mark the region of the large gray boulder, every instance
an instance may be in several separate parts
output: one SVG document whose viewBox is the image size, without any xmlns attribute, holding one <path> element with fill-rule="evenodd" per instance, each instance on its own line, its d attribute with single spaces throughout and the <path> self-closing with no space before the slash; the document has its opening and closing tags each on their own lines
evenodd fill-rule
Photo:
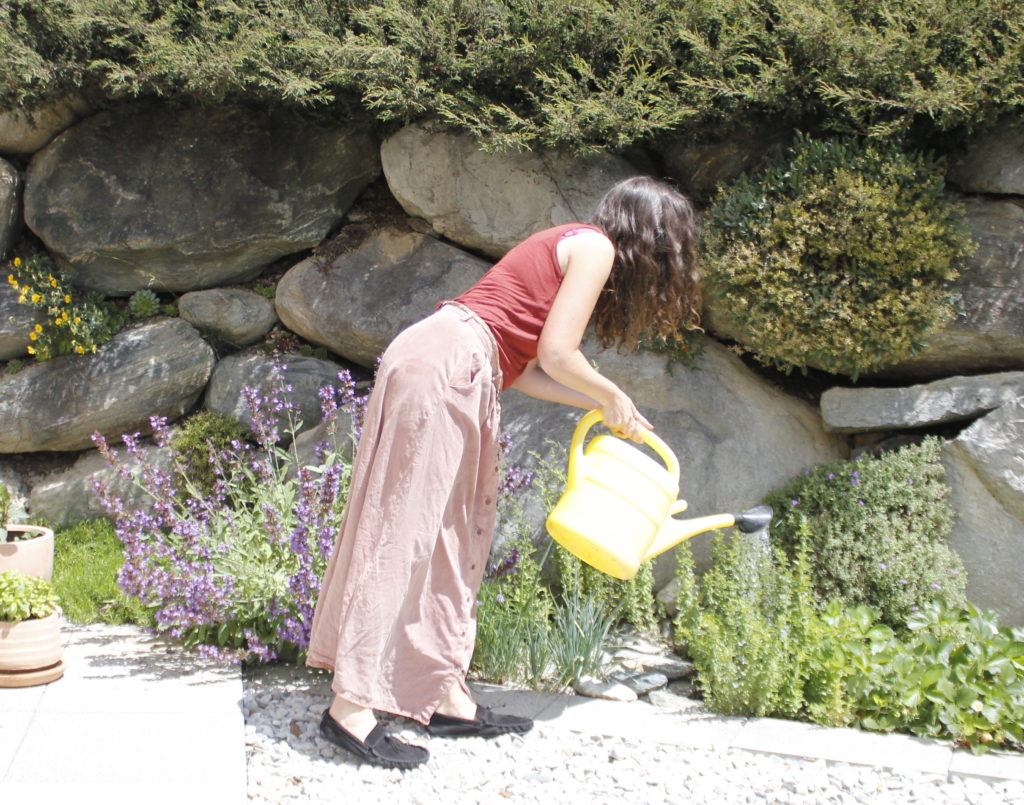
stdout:
<svg viewBox="0 0 1024 805">
<path fill-rule="evenodd" d="M 670 373 L 667 357 L 652 353 L 620 354 L 613 350 L 598 352 L 587 343 L 585 353 L 596 358 L 600 370 L 630 394 L 664 441 L 673 449 L 681 465 L 680 496 L 689 502 L 688 517 L 726 512 L 737 513 L 760 502 L 763 496 L 813 465 L 847 457 L 846 439 L 825 431 L 818 412 L 807 403 L 787 395 L 746 367 L 730 350 L 708 339 L 695 368 L 679 368 Z M 574 426 L 584 412 L 509 392 L 502 397 L 502 430 L 513 442 L 506 459 L 513 464 L 534 468 L 540 458 L 560 457 L 560 450 L 568 447 Z M 690 540 L 700 567 L 706 567 L 710 557 L 708 534 Z M 675 562 L 670 551 L 654 566 L 659 586 L 668 582 Z M 527 510 L 532 521 L 541 523 L 545 513 L 535 490 L 528 496 Z M 500 539 L 494 553 L 501 553 Z"/>
<path fill-rule="evenodd" d="M 1017 400 L 1004 405 L 977 421 L 944 446 L 943 457 L 952 491 L 951 501 L 957 515 L 949 543 L 960 555 L 967 573 L 967 596 L 975 605 L 996 610 L 1006 625 L 1024 626 L 1024 598 L 1020 593 L 1024 569 L 1024 452 L 1020 449 L 1024 441 L 1024 401 Z"/>
<path fill-rule="evenodd" d="M 252 277 L 277 258 L 317 245 L 341 219 L 359 193 L 379 172 L 376 143 L 361 125 L 346 125 L 328 128 L 282 114 L 267 115 L 235 108 L 192 108 L 146 103 L 127 106 L 95 115 L 65 132 L 33 157 L 26 179 L 25 214 L 27 225 L 61 258 L 78 285 L 112 294 L 126 294 L 145 287 L 177 291 L 205 288 Z"/>
<path fill-rule="evenodd" d="M 207 290 L 189 292 L 180 297 L 177 304 L 180 317 L 200 330 L 213 333 L 229 344 L 236 346 L 246 346 L 258 342 L 273 326 L 277 320 L 273 302 L 260 294 L 241 288 L 219 288 Z"/>
<path fill-rule="evenodd" d="M 877 376 L 924 379 L 967 373 L 1024 369 L 1024 223 L 1024 207 L 1017 201 L 974 198 L 966 200 L 966 222 L 978 246 L 953 287 L 960 296 L 963 312 L 942 330 L 929 337 L 927 348 L 918 355 L 880 372 Z"/>
<path fill-rule="evenodd" d="M 947 175 L 949 182 L 963 192 L 994 195 L 1024 195 L 1024 121 L 1006 121 L 996 129 L 976 138 L 971 142 L 963 155 L 951 162 Z"/>
<path fill-rule="evenodd" d="M 0 154 L 32 154 L 43 147 L 59 133 L 73 124 L 93 109 L 92 104 L 86 99 L 80 96 L 73 95 L 50 102 L 32 110 L 19 109 L 0 111 Z"/>
<path fill-rule="evenodd" d="M 42 451 L 71 451 L 91 447 L 91 433 L 98 431 L 111 440 L 127 432 L 148 432 L 149 416 L 160 415 L 174 421 L 192 407 L 207 382 L 215 360 L 212 351 L 191 325 L 178 319 L 158 319 L 118 334 L 94 355 L 77 356 L 69 355 L 26 367 L 19 373 L 0 378 L 0 454 Z"/>
<path fill-rule="evenodd" d="M 583 158 L 561 153 L 485 153 L 473 137 L 422 123 L 404 128 L 384 141 L 381 152 L 384 174 L 395 198 L 410 215 L 422 217 L 440 234 L 462 246 L 497 258 L 534 232 L 561 223 L 587 220 L 606 190 L 620 180 L 638 172 L 625 161 L 610 154 Z"/>
<path fill-rule="evenodd" d="M 909 429 L 971 419 L 1024 395 L 1024 372 L 1007 372 L 987 375 L 947 378 L 929 383 L 897 388 L 850 388 L 838 387 L 827 390 L 821 397 L 820 406 L 826 428 L 836 432 L 847 433 Z"/>
<path fill-rule="evenodd" d="M 251 387 L 265 403 L 261 408 L 276 424 L 281 440 L 288 441 L 288 431 L 294 426 L 299 431 L 311 428 L 321 422 L 322 414 L 318 393 L 323 386 L 338 386 L 338 373 L 344 368 L 335 363 L 298 355 L 271 356 L 255 348 L 222 359 L 217 365 L 210 379 L 204 402 L 204 408 L 234 417 L 250 428 L 253 423 L 243 392 L 243 387 Z M 289 402 L 294 408 L 290 421 L 287 413 L 274 413 L 275 399 Z"/>
<path fill-rule="evenodd" d="M 21 204 L 22 200 L 22 181 L 20 173 L 9 163 L 0 158 L 0 260 L 5 259 L 9 254 L 21 230 L 22 222 Z"/>
<path fill-rule="evenodd" d="M 19 302 L 19 293 L 7 282 L 5 277 L 0 277 L 0 360 L 6 361 L 15 358 L 28 358 L 27 348 L 31 343 L 29 334 L 36 324 L 40 324 L 45 320 L 42 311 L 34 306 Z"/>
<path fill-rule="evenodd" d="M 51 474 L 33 486 L 28 499 L 30 511 L 34 517 L 45 518 L 52 526 L 62 527 L 82 520 L 109 516 L 94 489 L 96 483 L 104 485 L 129 508 L 143 507 L 152 500 L 132 478 L 124 478 L 97 451 L 87 451 L 68 469 Z M 170 461 L 166 451 L 151 445 L 142 444 L 146 465 L 169 469 Z M 121 455 L 120 459 L 133 475 L 138 474 L 144 462 L 131 456 Z"/>
<path fill-rule="evenodd" d="M 285 326 L 313 343 L 319 344 L 360 365 L 371 366 L 393 337 L 410 324 L 430 314 L 438 302 L 453 298 L 469 287 L 489 268 L 490 264 L 429 236 L 389 227 L 377 232 L 356 249 L 340 255 L 329 265 L 321 266 L 316 258 L 307 259 L 291 269 L 278 283 L 275 300 L 278 314 Z"/>
</svg>

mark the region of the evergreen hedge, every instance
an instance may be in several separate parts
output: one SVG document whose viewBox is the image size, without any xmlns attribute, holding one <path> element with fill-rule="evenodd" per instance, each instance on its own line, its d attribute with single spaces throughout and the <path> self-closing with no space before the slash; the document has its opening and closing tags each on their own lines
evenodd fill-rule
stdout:
<svg viewBox="0 0 1024 805">
<path fill-rule="evenodd" d="M 488 147 L 565 146 L 582 151 L 624 147 L 686 123 L 688 131 L 717 130 L 754 118 L 783 117 L 809 131 L 849 132 L 880 137 L 913 129 L 917 136 L 977 129 L 1024 105 L 1024 4 L 1002 0 L 569 0 L 33 0 L 13 0 L 0 6 L 0 108 L 32 107 L 75 90 L 99 91 L 113 99 L 160 96 L 211 102 L 238 100 L 317 107 L 332 115 L 348 115 L 360 104 L 382 121 L 404 122 L 431 115 L 474 134 Z"/>
</svg>

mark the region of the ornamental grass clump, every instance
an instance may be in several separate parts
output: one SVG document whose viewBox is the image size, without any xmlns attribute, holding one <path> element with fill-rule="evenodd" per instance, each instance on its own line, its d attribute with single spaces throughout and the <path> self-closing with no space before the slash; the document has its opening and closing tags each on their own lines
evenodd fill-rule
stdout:
<svg viewBox="0 0 1024 805">
<path fill-rule="evenodd" d="M 255 437 L 255 446 L 234 439 L 227 448 L 212 450 L 208 456 L 215 480 L 207 490 L 189 478 L 190 459 L 174 448 L 174 434 L 163 417 L 150 419 L 155 442 L 169 458 L 170 468 L 147 459 L 136 434 L 122 436 L 125 452 L 139 462 L 134 471 L 98 433 L 93 441 L 123 477 L 133 480 L 146 494 L 145 504 L 131 508 L 101 483 L 96 490 L 116 525 L 126 556 L 119 577 L 120 586 L 152 612 L 157 632 L 177 639 L 207 655 L 225 660 L 302 659 L 308 644 L 315 602 L 341 519 L 351 465 L 324 443 L 318 446 L 316 466 L 301 466 L 296 453 L 278 446 L 282 429 L 292 437 L 302 429 L 288 396 L 291 388 L 278 382 L 267 396 L 246 388 L 243 394 Z M 339 387 L 321 389 L 321 405 L 328 428 L 335 427 L 339 408 L 355 414 L 366 400 L 355 396 L 351 379 L 345 371 L 339 373 Z"/>
<path fill-rule="evenodd" d="M 704 259 L 708 285 L 728 316 L 739 326 L 741 343 L 762 363 L 785 370 L 813 366 L 854 376 L 895 363 L 921 350 L 928 335 L 948 321 L 953 314 L 949 284 L 957 275 L 957 267 L 973 249 L 954 204 L 945 193 L 943 164 L 929 156 L 904 152 L 896 144 L 864 142 L 852 139 L 816 140 L 801 136 L 787 153 L 775 159 L 761 174 L 742 177 L 719 195 L 706 216 Z"/>
<path fill-rule="evenodd" d="M 941 441 L 931 436 L 918 445 L 909 445 L 876 457 L 867 455 L 851 461 L 838 461 L 816 467 L 765 499 L 777 512 L 772 528 L 773 541 L 791 556 L 806 552 L 816 593 L 821 600 L 840 599 L 849 605 L 865 604 L 879 610 L 884 621 L 898 628 L 921 606 L 942 598 L 952 606 L 963 606 L 966 580 L 962 562 L 946 541 L 952 530 L 953 514 L 949 499 L 950 491 L 940 457 Z"/>
</svg>

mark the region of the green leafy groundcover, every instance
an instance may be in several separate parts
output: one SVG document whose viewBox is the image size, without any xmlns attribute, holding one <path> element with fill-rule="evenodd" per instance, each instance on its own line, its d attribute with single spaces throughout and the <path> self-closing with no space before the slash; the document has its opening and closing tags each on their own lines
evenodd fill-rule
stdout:
<svg viewBox="0 0 1024 805">
<path fill-rule="evenodd" d="M 404 121 L 432 116 L 473 134 L 489 147 L 559 146 L 583 151 L 626 146 L 679 126 L 716 131 L 756 118 L 785 117 L 814 128 L 883 137 L 902 131 L 963 133 L 1024 106 L 1024 4 L 987 0 L 648 0 L 259 0 L 12 0 L 0 13 L 0 109 L 27 106 L 83 90 L 118 99 L 165 95 L 209 102 L 240 100 L 319 107 L 346 117 L 357 103 L 383 121 Z"/>
<path fill-rule="evenodd" d="M 837 600 L 819 602 L 812 592 L 806 553 L 793 561 L 744 535 L 715 540 L 713 567 L 698 579 L 688 546 L 679 551 L 676 640 L 694 661 L 700 690 L 713 710 L 734 715 L 770 715 L 883 731 L 901 731 L 927 737 L 949 739 L 980 754 L 994 748 L 1024 750 L 1024 630 L 1000 627 L 996 615 L 969 606 L 955 607 L 938 600 L 920 606 L 899 629 L 883 623 L 877 610 L 865 605 L 849 606 Z"/>
</svg>

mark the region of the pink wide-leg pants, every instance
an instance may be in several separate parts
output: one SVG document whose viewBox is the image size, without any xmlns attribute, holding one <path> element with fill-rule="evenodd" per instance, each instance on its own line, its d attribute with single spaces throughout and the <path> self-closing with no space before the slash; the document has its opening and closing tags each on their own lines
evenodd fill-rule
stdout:
<svg viewBox="0 0 1024 805">
<path fill-rule="evenodd" d="M 316 607 L 307 665 L 333 670 L 332 691 L 358 704 L 427 722 L 452 684 L 463 685 L 475 642 L 476 597 L 486 565 L 495 523 L 498 476 L 498 392 L 501 382 L 497 348 L 489 328 L 469 309 L 451 302 L 398 335 L 382 356 L 358 445 L 345 513 Z"/>
</svg>

